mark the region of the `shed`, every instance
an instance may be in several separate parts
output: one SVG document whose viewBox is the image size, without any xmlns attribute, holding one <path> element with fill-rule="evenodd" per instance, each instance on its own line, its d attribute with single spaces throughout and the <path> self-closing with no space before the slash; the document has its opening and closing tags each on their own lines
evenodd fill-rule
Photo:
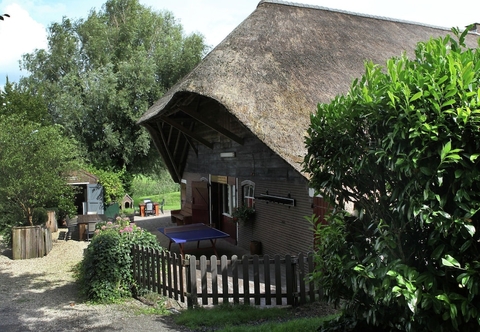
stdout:
<svg viewBox="0 0 480 332">
<path fill-rule="evenodd" d="M 103 187 L 99 182 L 98 177 L 84 170 L 77 170 L 71 172 L 67 177 L 67 183 L 78 188 L 78 189 L 75 195 L 75 205 L 77 208 L 77 214 L 80 215 L 91 213 L 104 214 L 104 204 Z"/>
</svg>

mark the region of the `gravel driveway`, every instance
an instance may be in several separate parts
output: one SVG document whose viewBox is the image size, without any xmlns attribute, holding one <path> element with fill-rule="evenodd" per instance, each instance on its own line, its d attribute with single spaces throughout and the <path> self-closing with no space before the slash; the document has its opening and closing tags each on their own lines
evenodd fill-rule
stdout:
<svg viewBox="0 0 480 332">
<path fill-rule="evenodd" d="M 78 295 L 78 290 L 72 276 L 72 267 L 82 259 L 83 251 L 87 246 L 87 242 L 56 240 L 61 230 L 53 234 L 54 240 L 52 252 L 41 258 L 22 260 L 12 260 L 11 250 L 7 249 L 0 244 L 0 332 L 50 331 L 188 331 L 188 330 L 173 323 L 171 317 L 150 315 L 135 315 L 139 308 L 146 307 L 141 302 L 133 300 L 121 305 L 89 305 L 83 302 Z"/>
</svg>

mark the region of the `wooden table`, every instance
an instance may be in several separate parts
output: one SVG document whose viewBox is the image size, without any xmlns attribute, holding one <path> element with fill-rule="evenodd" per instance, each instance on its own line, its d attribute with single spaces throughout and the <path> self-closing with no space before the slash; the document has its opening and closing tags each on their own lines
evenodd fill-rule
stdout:
<svg viewBox="0 0 480 332">
<path fill-rule="evenodd" d="M 85 241 L 86 239 L 86 231 L 88 228 L 88 224 L 92 223 L 96 224 L 97 222 L 106 221 L 107 217 L 103 214 L 89 214 L 85 215 L 78 215 L 78 223 L 77 221 L 79 232 L 79 240 L 81 241 Z"/>
</svg>

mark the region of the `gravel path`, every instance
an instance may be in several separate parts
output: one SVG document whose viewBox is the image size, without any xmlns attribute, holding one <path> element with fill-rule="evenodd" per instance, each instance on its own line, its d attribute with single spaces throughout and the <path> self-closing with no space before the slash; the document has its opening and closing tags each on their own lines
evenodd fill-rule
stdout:
<svg viewBox="0 0 480 332">
<path fill-rule="evenodd" d="M 41 258 L 22 260 L 12 260 L 11 251 L 0 244 L 0 332 L 52 331 L 186 331 L 184 328 L 174 325 L 170 317 L 150 315 L 136 315 L 139 309 L 146 306 L 140 302 L 133 300 L 121 305 L 89 305 L 83 302 L 78 294 L 78 290 L 72 275 L 72 267 L 82 259 L 83 251 L 87 246 L 88 242 L 56 240 L 61 230 L 53 234 L 54 240 L 52 252 Z"/>
<path fill-rule="evenodd" d="M 0 332 L 13 332 L 46 331 L 50 332 L 65 331 L 133 331 L 138 332 L 161 331 L 192 331 L 181 326 L 174 324 L 172 316 L 144 315 L 135 314 L 141 309 L 148 307 L 139 301 L 132 300 L 120 305 L 88 305 L 79 296 L 77 286 L 74 281 L 72 270 L 73 266 L 82 259 L 84 249 L 88 246 L 88 242 L 56 240 L 59 234 L 67 229 L 61 229 L 52 235 L 53 239 L 53 249 L 49 254 L 41 258 L 22 260 L 12 260 L 11 250 L 4 247 L 0 239 Z M 157 227 L 170 225 L 170 216 L 166 215 L 159 218 L 139 218 L 134 221 L 156 235 L 162 246 L 169 246 L 166 238 L 157 231 Z M 297 308 L 297 316 L 321 316 L 335 312 L 324 304 L 319 303 L 314 306 L 308 306 Z M 241 248 L 232 245 L 223 240 L 216 244 L 220 254 L 230 255 L 235 254 L 240 256 L 244 253 Z"/>
</svg>

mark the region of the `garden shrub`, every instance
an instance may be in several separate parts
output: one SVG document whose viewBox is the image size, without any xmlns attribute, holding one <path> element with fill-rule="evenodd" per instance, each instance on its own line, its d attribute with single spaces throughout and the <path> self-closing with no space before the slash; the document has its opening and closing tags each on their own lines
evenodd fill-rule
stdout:
<svg viewBox="0 0 480 332">
<path fill-rule="evenodd" d="M 154 249 L 162 249 L 157 241 L 156 236 L 136 225 L 130 223 L 128 218 L 118 217 L 114 222 L 108 222 L 98 223 L 96 232 L 86 250 L 85 256 L 78 269 L 77 276 L 81 286 L 81 290 L 88 300 L 97 303 L 111 303 L 116 302 L 131 296 L 135 286 L 132 273 L 132 266 L 131 249 L 134 244 Z"/>
<path fill-rule="evenodd" d="M 405 55 L 388 61 L 385 69 L 367 62 L 365 74 L 353 83 L 348 95 L 336 97 L 330 104 L 319 104 L 317 113 L 312 115 L 306 143 L 308 151 L 303 169 L 311 175 L 311 185 L 328 200 L 333 209 L 326 225 L 319 225 L 316 272 L 312 277 L 323 287 L 326 300 L 342 304 L 343 314 L 338 321 L 330 323 L 321 331 L 480 331 L 480 235 L 476 230 L 480 223 L 480 60 L 479 49 L 468 49 L 464 44 L 468 28 L 461 34 L 455 30 L 458 40 L 449 36 L 417 44 L 415 59 L 409 60 Z M 347 202 L 354 206 L 354 214 L 341 211 Z"/>
<path fill-rule="evenodd" d="M 0 234 L 2 238 L 3 243 L 10 247 L 12 246 L 12 231 L 13 227 L 20 226 L 24 225 L 25 221 L 22 210 L 15 204 L 5 200 L 0 200 Z"/>
<path fill-rule="evenodd" d="M 104 189 L 104 196 L 105 204 L 109 204 L 121 201 L 125 193 L 125 186 L 122 180 L 125 178 L 124 174 L 126 173 L 125 169 L 118 171 L 113 170 L 109 169 L 99 169 L 92 166 L 87 166 L 86 169 L 91 173 L 98 177 L 100 183 Z"/>
<path fill-rule="evenodd" d="M 32 217 L 32 221 L 34 225 L 41 225 L 45 224 L 48 220 L 48 214 L 46 209 L 44 208 L 35 208 L 33 211 Z"/>
</svg>

